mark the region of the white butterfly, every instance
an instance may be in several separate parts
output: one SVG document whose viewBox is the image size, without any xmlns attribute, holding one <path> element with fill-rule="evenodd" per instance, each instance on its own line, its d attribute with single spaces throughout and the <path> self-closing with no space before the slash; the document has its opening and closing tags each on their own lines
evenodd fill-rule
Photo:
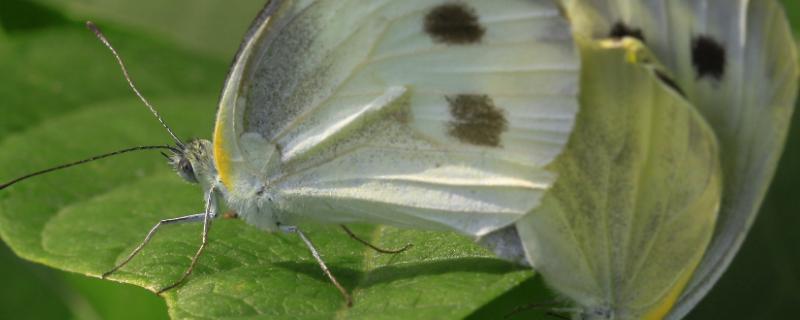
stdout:
<svg viewBox="0 0 800 320">
<path fill-rule="evenodd" d="M 540 198 L 556 177 L 544 169 L 562 150 L 571 132 L 577 106 L 578 59 L 567 22 L 550 0 L 459 1 L 425 0 L 403 1 L 271 0 L 247 34 L 224 87 L 212 142 L 201 140 L 179 143 L 171 162 L 184 179 L 202 184 L 207 204 L 206 212 L 173 219 L 169 222 L 204 221 L 203 243 L 181 283 L 188 276 L 206 244 L 207 229 L 222 207 L 232 208 L 247 222 L 268 231 L 282 230 L 299 233 L 326 273 L 348 299 L 348 295 L 328 271 L 308 238 L 297 228 L 306 220 L 336 223 L 366 222 L 416 228 L 454 230 L 476 238 L 510 225 L 539 204 Z M 127 263 L 139 250 L 140 246 L 111 273 Z"/>
<path fill-rule="evenodd" d="M 560 152 L 570 133 L 576 108 L 578 62 L 567 25 L 550 1 L 508 1 L 488 3 L 481 1 L 278 1 L 270 6 L 247 38 L 225 86 L 214 137 L 215 171 L 206 173 L 210 186 L 220 180 L 219 190 L 248 222 L 269 230 L 303 217 L 332 222 L 371 221 L 403 226 L 455 229 L 469 235 L 480 235 L 509 224 L 536 205 L 541 194 L 553 181 L 553 175 L 541 169 Z"/>
<path fill-rule="evenodd" d="M 713 132 L 698 112 L 682 98 L 680 88 L 673 86 L 668 74 L 652 63 L 652 57 L 638 40 L 580 41 L 582 55 L 581 108 L 572 137 L 564 154 L 550 168 L 560 176 L 552 189 L 543 197 L 542 204 L 518 222 L 516 226 L 531 264 L 555 290 L 577 303 L 576 317 L 583 319 L 661 319 L 669 311 L 697 265 L 711 237 L 719 206 L 721 190 L 721 176 L 717 143 Z"/>
<path fill-rule="evenodd" d="M 556 164 L 568 190 L 560 191 L 557 183 L 552 198 L 516 225 L 530 258 L 554 287 L 588 309 L 588 316 L 611 318 L 661 317 L 680 318 L 690 311 L 713 285 L 733 258 L 753 220 L 773 173 L 783 146 L 797 91 L 798 66 L 796 48 L 781 8 L 775 1 L 685 0 L 565 0 L 564 6 L 578 37 L 598 38 L 637 38 L 653 51 L 654 58 L 643 61 L 645 65 L 657 60 L 665 64 L 665 72 L 655 74 L 664 84 L 680 90 L 686 100 L 698 109 L 719 139 L 723 183 L 721 207 L 712 238 L 704 256 L 691 256 L 706 246 L 704 238 L 713 234 L 708 226 L 711 196 L 698 190 L 685 191 L 684 197 L 696 194 L 693 204 L 706 203 L 706 210 L 683 208 L 695 213 L 693 217 L 671 218 L 670 223 L 654 221 L 660 215 L 670 216 L 682 210 L 673 206 L 684 203 L 665 194 L 660 198 L 650 194 L 632 195 L 637 201 L 634 217 L 616 218 L 604 229 L 583 220 L 598 213 L 586 212 L 585 206 L 600 203 L 597 197 L 618 197 L 619 191 L 602 188 L 581 193 L 578 182 L 570 184 L 567 172 L 593 168 L 599 174 L 604 171 L 602 157 L 595 159 L 599 164 L 579 162 L 570 169 L 569 162 Z M 696 164 L 679 171 L 688 176 L 669 178 L 685 184 L 684 188 L 699 185 L 713 173 Z M 585 94 L 602 78 L 590 83 L 582 81 L 582 110 L 604 100 Z M 646 169 L 640 183 L 659 180 L 670 165 Z M 571 226 L 578 238 L 564 238 L 563 234 L 548 233 L 559 226 Z M 552 219 L 560 214 L 577 219 L 558 222 Z M 653 97 L 654 108 L 665 102 L 664 98 Z M 638 85 L 631 82 L 626 90 L 642 91 Z M 675 139 L 682 139 L 683 130 L 675 130 Z M 604 236 L 591 242 L 583 237 Z M 682 158 L 673 153 L 673 165 Z M 614 218 L 616 212 L 599 210 Z M 583 131 L 579 120 L 575 135 Z M 674 185 L 666 190 L 683 190 Z M 648 229 L 653 234 L 639 234 Z M 650 242 L 650 249 L 640 247 Z M 609 80 L 615 76 L 609 69 Z"/>
</svg>

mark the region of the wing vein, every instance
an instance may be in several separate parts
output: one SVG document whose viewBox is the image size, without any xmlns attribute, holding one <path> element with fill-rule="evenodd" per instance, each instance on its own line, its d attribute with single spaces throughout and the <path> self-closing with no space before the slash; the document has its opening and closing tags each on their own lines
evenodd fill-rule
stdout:
<svg viewBox="0 0 800 320">
<path fill-rule="evenodd" d="M 440 53 L 446 51 L 456 51 L 463 48 L 447 46 L 445 45 L 439 45 L 423 50 L 419 50 L 417 49 L 379 56 L 375 57 L 369 64 L 379 63 L 395 59 L 408 57 L 409 56 L 433 53 Z M 528 40 L 529 41 L 509 42 L 489 43 L 480 45 L 480 47 L 490 46 L 493 48 L 508 48 L 521 47 L 526 45 L 530 45 L 532 41 Z M 473 49 L 478 47 L 477 45 L 472 47 Z"/>
<path fill-rule="evenodd" d="M 655 130 L 652 130 L 652 125 L 655 121 L 656 112 L 652 112 L 652 108 L 646 108 L 649 112 L 648 117 L 642 117 L 649 121 L 641 127 L 648 131 L 645 135 L 649 141 L 645 145 L 646 150 L 642 153 L 644 157 L 641 169 L 636 172 L 637 174 L 636 186 L 633 194 L 631 207 L 633 211 L 630 223 L 627 232 L 625 257 L 622 261 L 627 261 L 632 255 L 633 251 L 631 239 L 633 238 L 634 232 L 634 226 L 636 225 L 638 214 L 641 214 L 638 209 L 639 200 L 641 196 L 642 186 L 646 184 L 646 180 L 650 178 L 646 173 L 654 160 L 651 153 L 654 151 L 651 142 L 656 141 Z M 662 222 L 655 231 L 653 236 L 646 238 L 647 243 L 646 248 L 643 254 L 637 254 L 641 257 L 635 267 L 631 271 L 630 276 L 628 276 L 630 283 L 633 283 L 641 270 L 644 263 L 651 253 L 655 242 L 663 229 L 664 225 Z M 650 105 L 655 107 L 657 102 L 655 95 L 650 94 Z M 630 270 L 620 270 L 615 274 L 625 274 Z M 651 92 L 657 92 L 657 88 L 651 87 Z M 668 194 L 663 196 L 668 199 Z M 629 267 L 626 264 L 625 268 Z"/>
</svg>

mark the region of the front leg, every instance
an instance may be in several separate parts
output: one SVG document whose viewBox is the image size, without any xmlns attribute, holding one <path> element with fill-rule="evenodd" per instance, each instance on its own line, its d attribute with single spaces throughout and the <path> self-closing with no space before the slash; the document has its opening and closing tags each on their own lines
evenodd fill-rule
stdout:
<svg viewBox="0 0 800 320">
<path fill-rule="evenodd" d="M 205 211 L 206 212 L 174 218 L 161 220 L 157 224 L 153 226 L 144 239 L 125 259 L 110 270 L 101 275 L 104 279 L 129 263 L 150 241 L 156 232 L 164 225 L 195 222 L 203 221 L 202 242 L 200 247 L 193 257 L 190 266 L 178 281 L 158 291 L 158 294 L 176 287 L 183 283 L 191 274 L 196 264 L 199 257 L 202 253 L 207 244 L 208 233 L 213 219 L 217 217 L 216 211 L 216 207 L 214 199 L 214 188 L 207 193 Z"/>
<path fill-rule="evenodd" d="M 197 222 L 204 220 L 206 213 L 199 213 L 180 217 L 161 220 L 151 228 L 144 239 L 125 259 L 110 270 L 100 275 L 104 279 L 106 278 L 130 262 L 150 241 L 156 232 L 163 226 L 173 224 Z"/>
<path fill-rule="evenodd" d="M 172 284 L 158 291 L 157 295 L 179 286 L 185 282 L 192 273 L 196 265 L 198 260 L 208 243 L 208 233 L 210 229 L 212 219 L 217 216 L 216 212 L 217 208 L 215 200 L 215 189 L 213 186 L 207 193 L 205 213 L 203 217 L 203 228 L 201 236 L 201 244 L 197 251 L 193 257 L 190 265 L 179 280 Z"/>
</svg>

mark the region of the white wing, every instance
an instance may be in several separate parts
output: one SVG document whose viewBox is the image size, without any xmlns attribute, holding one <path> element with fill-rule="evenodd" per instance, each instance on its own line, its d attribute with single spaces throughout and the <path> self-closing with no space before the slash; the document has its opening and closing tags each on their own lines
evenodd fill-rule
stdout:
<svg viewBox="0 0 800 320">
<path fill-rule="evenodd" d="M 577 108 L 577 84 L 579 65 L 568 25 L 550 0 L 459 1 L 431 0 L 397 1 L 283 1 L 273 5 L 271 18 L 256 28 L 227 84 L 219 115 L 215 143 L 226 148 L 225 158 L 216 160 L 224 175 L 236 176 L 226 186 L 249 185 L 255 175 L 280 196 L 276 201 L 288 220 L 304 217 L 331 222 L 357 221 L 429 228 L 448 228 L 478 236 L 512 223 L 538 204 L 541 195 L 555 178 L 543 168 L 561 152 L 569 136 Z M 239 173 L 225 174 L 226 166 Z"/>
<path fill-rule="evenodd" d="M 711 238 L 721 195 L 721 174 L 717 144 L 712 130 L 697 111 L 675 90 L 671 90 L 667 75 L 649 66 L 636 64 L 631 61 L 653 61 L 637 40 L 613 41 L 583 45 L 581 50 L 584 64 L 581 83 L 581 111 L 578 116 L 573 135 L 566 150 L 551 167 L 560 176 L 553 187 L 542 199 L 541 205 L 515 223 L 529 260 L 550 286 L 576 302 L 584 310 L 579 319 L 662 319 L 672 307 L 700 261 Z"/>
<path fill-rule="evenodd" d="M 671 70 L 678 84 L 709 122 L 720 140 L 724 177 L 724 197 L 712 244 L 684 294 L 672 317 L 681 318 L 704 296 L 725 270 L 739 248 L 756 215 L 773 175 L 784 144 L 797 92 L 798 58 L 788 23 L 777 0 L 566 0 L 568 11 L 577 31 L 604 38 L 611 34 L 633 34 L 641 38 Z"/>
</svg>

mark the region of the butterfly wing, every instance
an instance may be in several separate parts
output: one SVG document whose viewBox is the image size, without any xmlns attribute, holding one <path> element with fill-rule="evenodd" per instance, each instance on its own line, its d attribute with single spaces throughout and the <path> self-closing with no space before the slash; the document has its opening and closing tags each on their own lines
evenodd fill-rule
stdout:
<svg viewBox="0 0 800 320">
<path fill-rule="evenodd" d="M 581 46 L 583 66 L 581 105 L 573 135 L 565 151 L 551 167 L 560 177 L 543 198 L 540 206 L 518 221 L 516 225 L 531 263 L 550 285 L 580 305 L 589 319 L 602 314 L 604 319 L 661 319 L 668 312 L 699 262 L 711 237 L 720 199 L 721 178 L 716 138 L 702 117 L 669 82 L 667 74 L 643 62 L 652 60 L 638 41 L 628 38 L 625 42 L 610 41 L 586 43 Z"/>
<path fill-rule="evenodd" d="M 283 210 L 322 221 L 339 222 L 357 221 L 417 227 L 454 229 L 470 235 L 481 235 L 509 224 L 537 205 L 541 195 L 552 183 L 555 177 L 543 168 L 561 152 L 570 134 L 577 107 L 577 87 L 579 64 L 567 23 L 551 0 L 460 1 L 426 0 L 402 1 L 284 1 L 270 6 L 270 18 L 257 24 L 227 83 L 219 113 L 215 141 L 217 166 L 229 189 L 260 175 L 279 196 Z"/>
<path fill-rule="evenodd" d="M 772 0 L 749 1 L 713 0 L 694 1 L 650 0 L 645 1 L 617 0 L 592 1 L 568 0 L 566 5 L 577 32 L 599 37 L 631 35 L 642 39 L 669 68 L 674 73 L 676 81 L 709 122 L 720 140 L 725 191 L 719 218 L 712 243 L 673 316 L 680 319 L 704 296 L 730 263 L 749 230 L 775 171 L 785 140 L 797 92 L 798 58 L 787 20 L 779 4 Z"/>
</svg>

